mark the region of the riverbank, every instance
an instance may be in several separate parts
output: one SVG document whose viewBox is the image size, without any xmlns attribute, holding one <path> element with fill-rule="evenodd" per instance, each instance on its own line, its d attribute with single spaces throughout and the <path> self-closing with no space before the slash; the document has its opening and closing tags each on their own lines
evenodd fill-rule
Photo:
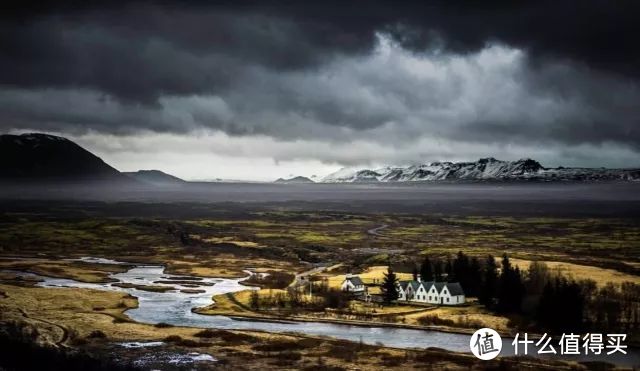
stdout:
<svg viewBox="0 0 640 371">
<path fill-rule="evenodd" d="M 304 321 L 268 321 L 246 318 L 239 320 L 223 316 L 210 316 L 192 315 L 194 307 L 201 307 L 211 302 L 211 297 L 217 293 L 226 295 L 247 290 L 239 281 L 219 278 L 209 278 L 202 281 L 216 284 L 206 287 L 206 293 L 191 294 L 178 291 L 159 292 L 140 290 L 134 287 L 125 288 L 107 284 L 89 284 L 70 280 L 45 277 L 38 277 L 42 280 L 36 283 L 37 287 L 22 287 L 21 290 L 38 290 L 38 294 L 52 298 L 39 303 L 28 305 L 45 309 L 45 315 L 55 314 L 54 319 L 45 319 L 40 322 L 54 323 L 64 328 L 76 322 L 81 312 L 82 325 L 93 331 L 107 327 L 108 335 L 120 339 L 137 340 L 136 333 L 114 334 L 117 330 L 136 328 L 140 326 L 152 326 L 155 332 L 167 328 L 189 328 L 193 331 L 204 328 L 217 334 L 233 333 L 237 335 L 222 335 L 234 337 L 242 333 L 259 333 L 279 339 L 284 336 L 292 336 L 297 343 L 301 337 L 322 339 L 332 344 L 340 344 L 339 349 L 350 348 L 351 357 L 367 347 L 375 349 L 395 349 L 399 352 L 421 354 L 421 349 L 440 348 L 446 355 L 467 356 L 469 340 L 469 335 L 443 331 L 382 326 L 366 322 L 355 325 L 351 323 L 342 324 L 318 321 L 314 318 L 309 318 Z M 137 307 L 119 304 L 114 307 L 89 307 L 85 304 L 64 305 L 69 299 L 61 298 L 61 292 L 78 297 L 97 291 L 91 289 L 113 292 L 120 291 L 128 297 L 135 294 Z M 138 282 L 143 283 L 156 282 L 161 278 L 176 281 L 185 277 L 166 275 L 162 266 L 137 266 L 124 273 L 112 274 L 111 278 L 126 283 Z M 189 347 L 210 346 L 209 342 L 197 341 L 193 332 L 186 340 L 182 335 L 168 336 L 174 344 Z M 634 365 L 638 356 L 634 349 L 632 358 L 627 360 L 612 360 L 618 365 Z M 16 296 L 9 289 L 1 295 L 12 302 Z M 122 317 L 117 317 L 104 309 L 109 309 L 122 312 Z M 82 342 L 92 342 L 90 333 L 77 341 Z M 511 356 L 508 347 L 503 349 L 503 357 Z M 547 366 L 553 362 L 546 360 L 535 360 Z M 259 345 L 262 340 L 254 340 L 251 347 Z M 565 361 L 556 361 L 562 365 L 566 365 Z M 57 306 L 55 310 L 46 307 Z M 389 363 L 380 359 L 381 364 Z M 93 322 L 97 317 L 101 322 Z M 75 335 L 68 338 L 79 338 Z"/>
<path fill-rule="evenodd" d="M 236 319 L 249 319 L 257 321 L 285 323 L 290 322 L 317 322 L 367 327 L 373 327 L 393 328 L 436 331 L 450 333 L 471 335 L 476 329 L 467 329 L 444 326 L 425 326 L 377 321 L 369 321 L 349 319 L 328 318 L 309 314 L 305 315 L 276 315 L 258 312 L 216 310 L 214 304 L 210 306 L 198 308 L 194 308 L 191 312 L 203 315 L 218 316 L 226 316 Z M 499 335 L 506 337 L 513 336 L 513 333 L 503 332 Z"/>
<path fill-rule="evenodd" d="M 471 356 L 439 349 L 410 350 L 364 344 L 325 337 L 299 334 L 281 334 L 264 331 L 203 329 L 191 327 L 147 324 L 132 321 L 124 312 L 138 307 L 139 301 L 122 292 L 91 290 L 93 289 L 21 287 L 0 283 L 0 291 L 4 294 L 0 300 L 1 322 L 21 322 L 36 330 L 39 338 L 50 344 L 94 352 L 106 352 L 123 360 L 134 361 L 159 353 L 182 354 L 193 352 L 211 355 L 217 361 L 199 364 L 200 369 L 216 368 L 221 366 L 251 370 L 280 367 L 302 369 L 322 366 L 326 369 L 341 370 L 353 369 L 382 370 L 400 370 L 408 368 L 423 368 L 429 366 L 434 370 L 463 370 L 480 366 L 480 362 Z M 555 369 L 570 370 L 573 366 L 563 363 L 532 360 L 506 359 L 481 364 L 485 367 L 496 367 L 505 362 L 517 369 L 535 365 L 539 369 L 551 370 Z M 153 347 L 126 348 L 116 345 L 125 342 L 137 342 L 141 344 L 158 344 Z"/>
</svg>

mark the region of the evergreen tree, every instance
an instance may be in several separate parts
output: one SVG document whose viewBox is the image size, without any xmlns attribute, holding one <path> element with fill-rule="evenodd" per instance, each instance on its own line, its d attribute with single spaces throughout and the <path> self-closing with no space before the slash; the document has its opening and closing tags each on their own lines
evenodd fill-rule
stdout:
<svg viewBox="0 0 640 371">
<path fill-rule="evenodd" d="M 476 257 L 473 257 L 469 264 L 468 281 L 467 286 L 462 286 L 466 291 L 468 296 L 476 296 L 476 297 L 480 295 L 480 291 L 482 284 L 482 267 L 479 261 Z"/>
<path fill-rule="evenodd" d="M 389 304 L 398 299 L 397 284 L 398 280 L 396 275 L 390 267 L 388 267 L 388 271 L 384 275 L 383 284 L 382 282 L 381 290 L 383 295 L 383 299 L 385 303 Z"/>
<path fill-rule="evenodd" d="M 506 253 L 505 255 L 504 253 L 502 261 L 502 269 L 499 281 L 499 290 L 497 310 L 504 313 L 517 313 L 521 312 L 522 302 L 524 295 L 524 286 L 521 273 L 518 267 L 513 268 Z"/>
<path fill-rule="evenodd" d="M 546 285 L 550 279 L 550 275 L 548 267 L 544 262 L 532 261 L 529 266 L 527 273 L 527 278 L 526 283 L 527 293 L 533 295 L 540 295 Z"/>
<path fill-rule="evenodd" d="M 536 318 L 539 323 L 543 326 L 548 328 L 553 326 L 555 306 L 556 306 L 555 299 L 556 295 L 555 291 L 555 287 L 551 282 L 547 282 L 544 287 L 542 291 L 537 310 L 536 314 Z"/>
<path fill-rule="evenodd" d="M 471 277 L 471 273 L 469 258 L 460 250 L 453 262 L 453 275 L 450 281 L 458 281 L 470 296 L 471 291 L 470 288 L 472 286 Z M 474 294 L 475 297 L 475 291 Z"/>
<path fill-rule="evenodd" d="M 558 331 L 567 331 L 580 332 L 583 330 L 584 318 L 584 311 L 585 299 L 582 293 L 580 285 L 574 281 L 566 283 L 561 293 L 562 296 L 560 305 L 564 307 L 563 314 L 562 326 L 558 328 Z M 617 316 L 619 316 L 621 312 L 620 303 L 617 302 L 616 310 L 613 312 Z M 619 327 L 617 323 L 611 325 L 610 330 L 619 329 Z"/>
<path fill-rule="evenodd" d="M 506 253 L 503 256 L 501 264 L 502 267 L 499 279 L 498 294 L 497 311 L 505 313 L 510 311 L 511 304 L 510 302 L 513 291 L 512 284 L 513 276 L 512 268 L 510 262 Z"/>
<path fill-rule="evenodd" d="M 413 279 L 415 281 L 417 281 L 418 280 L 419 270 L 417 266 L 415 265 L 414 265 L 412 273 Z"/>
<path fill-rule="evenodd" d="M 483 274 L 482 285 L 480 289 L 479 301 L 483 304 L 488 307 L 492 307 L 494 299 L 496 295 L 496 288 L 498 276 L 497 273 L 497 268 L 494 257 L 488 254 L 484 267 Z"/>
<path fill-rule="evenodd" d="M 536 318 L 541 326 L 554 332 L 581 332 L 584 328 L 584 318 L 585 298 L 583 293 L 579 284 L 561 277 L 556 277 L 555 281 L 546 284 L 543 290 L 538 306 Z M 618 313 L 618 311 L 613 312 Z"/>
<path fill-rule="evenodd" d="M 433 264 L 434 270 L 434 274 L 433 274 L 435 282 L 436 281 L 442 281 L 443 279 L 443 269 L 442 262 L 438 259 L 439 260 L 435 260 Z"/>
<path fill-rule="evenodd" d="M 421 265 L 420 269 L 420 273 L 422 281 L 433 281 L 434 279 L 433 269 L 432 264 L 429 258 L 425 256 L 425 258 Z"/>
<path fill-rule="evenodd" d="M 517 266 L 513 271 L 512 286 L 512 290 L 511 311 L 518 313 L 522 312 L 522 304 L 526 291 L 525 286 L 523 280 L 522 273 Z"/>
<path fill-rule="evenodd" d="M 453 266 L 451 261 L 448 257 L 447 260 L 445 264 L 445 272 L 447 277 L 447 281 L 450 282 L 452 282 L 456 280 L 456 278 L 453 270 Z"/>
</svg>

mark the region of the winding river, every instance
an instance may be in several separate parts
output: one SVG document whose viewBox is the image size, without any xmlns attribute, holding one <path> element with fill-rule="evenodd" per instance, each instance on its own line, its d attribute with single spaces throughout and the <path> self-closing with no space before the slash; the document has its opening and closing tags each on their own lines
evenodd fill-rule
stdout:
<svg viewBox="0 0 640 371">
<path fill-rule="evenodd" d="M 212 296 L 255 288 L 242 285 L 242 279 L 202 278 L 164 274 L 164 266 L 138 265 L 123 273 L 116 273 L 111 275 L 116 284 L 148 285 L 173 287 L 177 290 L 154 292 L 116 286 L 112 283 L 99 284 L 78 282 L 74 280 L 24 274 L 40 278 L 39 286 L 54 288 L 73 287 L 126 292 L 138 298 L 139 306 L 126 312 L 129 317 L 135 321 L 154 324 L 162 322 L 178 326 L 240 330 L 255 330 L 280 333 L 287 332 L 330 337 L 373 344 L 382 344 L 388 346 L 402 348 L 419 348 L 436 347 L 452 351 L 469 353 L 469 335 L 436 331 L 387 327 L 344 325 L 321 322 L 271 322 L 246 319 L 239 320 L 219 315 L 202 315 L 192 312 L 193 308 L 205 306 L 212 303 Z M 619 353 L 607 356 L 584 355 L 568 356 L 553 355 L 549 358 L 579 361 L 603 361 L 629 367 L 640 365 L 640 349 L 627 349 L 627 355 Z M 503 339 L 502 356 L 513 355 L 512 339 Z M 127 264 L 107 259 L 83 258 L 79 260 L 96 263 L 113 264 Z M 195 294 L 194 289 L 202 291 Z"/>
</svg>

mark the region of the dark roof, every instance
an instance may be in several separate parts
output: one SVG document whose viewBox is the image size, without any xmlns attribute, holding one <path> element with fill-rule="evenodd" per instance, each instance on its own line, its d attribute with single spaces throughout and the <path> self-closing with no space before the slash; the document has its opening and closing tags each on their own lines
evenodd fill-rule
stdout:
<svg viewBox="0 0 640 371">
<path fill-rule="evenodd" d="M 446 285 L 449 291 L 452 296 L 463 295 L 465 295 L 463 290 L 460 284 L 456 282 L 452 282 L 454 283 L 447 283 Z"/>
<path fill-rule="evenodd" d="M 364 285 L 363 281 L 361 280 L 359 276 L 354 276 L 346 278 L 346 280 L 350 281 L 354 286 Z"/>
<path fill-rule="evenodd" d="M 463 290 L 460 284 L 456 282 L 450 283 L 444 282 L 424 281 L 420 282 L 413 280 L 409 281 L 399 281 L 399 284 L 403 290 L 406 290 L 407 286 L 411 285 L 415 292 L 421 283 L 428 292 L 431 286 L 435 286 L 437 293 L 440 294 L 445 286 L 449 289 L 448 290 L 452 296 L 465 295 Z"/>
<path fill-rule="evenodd" d="M 430 288 L 434 283 L 434 281 L 422 281 L 423 286 L 424 286 L 426 291 L 428 291 Z"/>
</svg>

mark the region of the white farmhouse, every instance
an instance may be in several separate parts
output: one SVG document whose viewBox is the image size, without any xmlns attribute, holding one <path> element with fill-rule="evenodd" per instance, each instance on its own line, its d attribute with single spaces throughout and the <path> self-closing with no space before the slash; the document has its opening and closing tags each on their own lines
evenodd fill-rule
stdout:
<svg viewBox="0 0 640 371">
<path fill-rule="evenodd" d="M 408 302 L 432 304 L 447 305 L 459 305 L 465 303 L 465 297 L 464 292 L 459 283 L 435 282 L 431 281 L 423 282 L 418 276 L 418 280 L 406 281 L 400 281 L 398 284 L 398 302 Z"/>
<path fill-rule="evenodd" d="M 459 283 L 444 283 L 439 295 L 440 305 L 456 305 L 465 303 L 465 296 L 462 288 Z"/>
<path fill-rule="evenodd" d="M 360 277 L 356 275 L 347 274 L 344 280 L 341 285 L 341 290 L 347 292 L 352 292 L 358 294 L 364 293 L 366 289 L 364 284 Z"/>
</svg>

